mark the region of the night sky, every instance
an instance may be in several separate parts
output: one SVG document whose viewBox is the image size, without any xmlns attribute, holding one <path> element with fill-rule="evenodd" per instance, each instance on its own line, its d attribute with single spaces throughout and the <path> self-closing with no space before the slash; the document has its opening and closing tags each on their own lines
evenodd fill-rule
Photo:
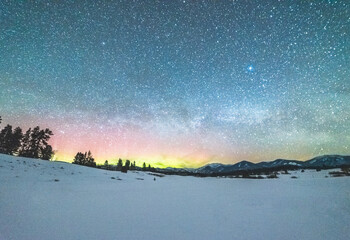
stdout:
<svg viewBox="0 0 350 240">
<path fill-rule="evenodd" d="M 304 160 L 322 154 L 350 154 L 350 1 L 322 0 L 312 1 L 282 0 L 180 1 L 176 0 L 150 1 L 6 1 L 0 1 L 0 115 L 3 119 L 2 128 L 6 123 L 26 129 L 37 125 L 50 128 L 55 134 L 50 142 L 57 152 L 54 159 L 72 161 L 76 152 L 90 150 L 100 164 L 107 159 L 111 162 L 119 157 L 134 160 L 140 165 L 145 161 L 155 166 L 198 166 L 211 162 L 233 163 L 243 160 L 255 162 L 282 158 Z"/>
</svg>

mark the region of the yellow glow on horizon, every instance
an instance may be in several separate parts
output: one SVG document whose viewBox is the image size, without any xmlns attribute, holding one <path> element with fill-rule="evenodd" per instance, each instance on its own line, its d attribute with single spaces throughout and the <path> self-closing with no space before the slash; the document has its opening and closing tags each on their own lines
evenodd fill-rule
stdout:
<svg viewBox="0 0 350 240">
<path fill-rule="evenodd" d="M 150 163 L 152 167 L 164 168 L 168 167 L 179 168 L 195 168 L 200 167 L 206 164 L 208 162 L 199 160 L 189 159 L 185 159 L 176 157 L 164 156 L 155 155 L 155 156 L 138 157 L 122 158 L 123 162 L 127 159 L 134 163 L 135 160 L 136 166 L 142 167 L 144 161 L 148 167 Z M 56 153 L 53 158 L 53 161 L 73 162 L 74 156 L 68 154 L 60 153 Z M 107 159 L 109 164 L 117 164 L 119 157 L 103 158 L 99 157 L 94 157 L 93 152 L 92 154 L 97 164 L 103 164 Z"/>
</svg>

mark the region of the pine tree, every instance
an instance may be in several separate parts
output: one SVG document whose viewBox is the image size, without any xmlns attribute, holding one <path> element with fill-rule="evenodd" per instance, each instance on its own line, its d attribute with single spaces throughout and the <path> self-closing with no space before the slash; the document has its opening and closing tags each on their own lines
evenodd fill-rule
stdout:
<svg viewBox="0 0 350 240">
<path fill-rule="evenodd" d="M 117 170 L 120 171 L 122 170 L 123 164 L 122 159 L 119 158 L 117 165 Z"/>
<path fill-rule="evenodd" d="M 96 165 L 96 164 L 93 157 L 92 156 L 91 152 L 89 150 L 86 157 L 86 165 L 91 167 L 95 167 Z M 86 153 L 85 154 L 86 156 Z"/>
<path fill-rule="evenodd" d="M 0 135 L 0 153 L 10 154 L 14 155 L 13 154 L 17 153 L 18 149 L 20 145 L 20 142 L 23 136 L 21 128 L 18 127 L 12 131 L 12 127 L 11 125 L 7 125 L 1 130 Z"/>
<path fill-rule="evenodd" d="M 31 135 L 30 137 L 31 129 L 30 127 L 23 136 L 22 140 L 21 141 L 21 145 L 19 149 L 19 156 L 27 157 L 31 157 L 30 154 L 30 141 Z"/>
<path fill-rule="evenodd" d="M 12 136 L 10 140 L 9 148 L 10 154 L 11 154 L 13 155 L 17 153 L 19 148 L 21 144 L 21 140 L 23 137 L 22 129 L 20 127 L 16 127 L 18 128 L 15 128 L 12 134 Z"/>
<path fill-rule="evenodd" d="M 91 151 L 88 151 L 83 154 L 82 152 L 78 152 L 75 156 L 73 160 L 73 164 L 83 165 L 92 167 L 96 167 L 96 164 L 93 157 L 92 156 Z"/>
<path fill-rule="evenodd" d="M 136 166 L 135 161 L 132 163 L 130 163 L 130 170 L 135 170 L 136 168 Z"/>
<path fill-rule="evenodd" d="M 126 160 L 125 165 L 126 169 L 129 170 L 130 168 L 130 160 Z"/>
<path fill-rule="evenodd" d="M 0 135 L 0 153 L 9 154 L 11 154 L 11 150 L 10 148 L 12 136 L 12 127 L 11 125 L 7 125 L 1 130 Z"/>
<path fill-rule="evenodd" d="M 53 156 L 54 152 L 48 142 L 50 138 L 53 134 L 52 131 L 47 128 L 44 130 L 40 130 L 40 129 L 39 125 L 33 129 L 28 129 L 26 133 L 24 135 L 22 139 L 21 146 L 19 149 L 19 156 L 35 158 L 39 158 L 43 159 L 48 160 Z"/>
<path fill-rule="evenodd" d="M 146 171 L 146 163 L 144 161 L 142 169 L 144 171 Z"/>
<path fill-rule="evenodd" d="M 41 159 L 46 160 L 51 160 L 54 154 L 54 152 L 51 145 L 48 145 L 42 148 L 40 148 L 41 154 Z"/>
<path fill-rule="evenodd" d="M 75 155 L 75 156 L 73 160 L 73 164 L 84 165 L 85 165 L 85 157 L 83 153 L 79 152 Z"/>
</svg>

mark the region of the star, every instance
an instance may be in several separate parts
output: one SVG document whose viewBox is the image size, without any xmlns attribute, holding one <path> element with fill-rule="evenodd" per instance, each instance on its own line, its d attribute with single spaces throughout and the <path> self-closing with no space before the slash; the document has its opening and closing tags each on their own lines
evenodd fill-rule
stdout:
<svg viewBox="0 0 350 240">
<path fill-rule="evenodd" d="M 249 72 L 254 72 L 255 69 L 253 65 L 251 65 L 247 66 L 248 73 Z"/>
<path fill-rule="evenodd" d="M 255 4 L 249 4 L 245 1 L 131 1 L 127 0 L 86 2 L 79 0 L 47 5 L 38 0 L 26 1 L 5 1 L 0 17 L 1 26 L 0 33 L 0 88 L 2 127 L 7 123 L 27 129 L 37 125 L 50 128 L 55 134 L 50 140 L 56 151 L 57 159 L 71 161 L 77 152 L 91 150 L 97 160 L 127 158 L 162 166 L 193 166 L 215 161 L 231 164 L 244 159 L 256 162 L 277 158 L 304 159 L 327 153 L 349 154 L 350 137 L 350 100 L 347 28 L 350 5 L 347 0 L 327 1 L 299 1 L 297 5 L 292 1 L 259 1 Z"/>
</svg>

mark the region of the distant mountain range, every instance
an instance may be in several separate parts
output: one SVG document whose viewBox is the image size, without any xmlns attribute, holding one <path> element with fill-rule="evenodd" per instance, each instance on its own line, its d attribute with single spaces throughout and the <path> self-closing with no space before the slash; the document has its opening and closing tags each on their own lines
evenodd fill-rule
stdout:
<svg viewBox="0 0 350 240">
<path fill-rule="evenodd" d="M 158 173 L 159 172 L 174 174 L 204 175 L 211 175 L 216 174 L 223 175 L 232 173 L 236 173 L 242 171 L 256 171 L 290 169 L 306 169 L 335 168 L 340 167 L 346 165 L 350 165 L 350 156 L 332 155 L 322 155 L 324 156 L 319 156 L 306 161 L 291 160 L 281 159 L 277 159 L 273 161 L 267 162 L 254 163 L 247 161 L 242 161 L 232 165 L 227 164 L 215 163 L 208 164 L 202 167 L 198 168 L 171 168 L 157 169 Z"/>
</svg>

